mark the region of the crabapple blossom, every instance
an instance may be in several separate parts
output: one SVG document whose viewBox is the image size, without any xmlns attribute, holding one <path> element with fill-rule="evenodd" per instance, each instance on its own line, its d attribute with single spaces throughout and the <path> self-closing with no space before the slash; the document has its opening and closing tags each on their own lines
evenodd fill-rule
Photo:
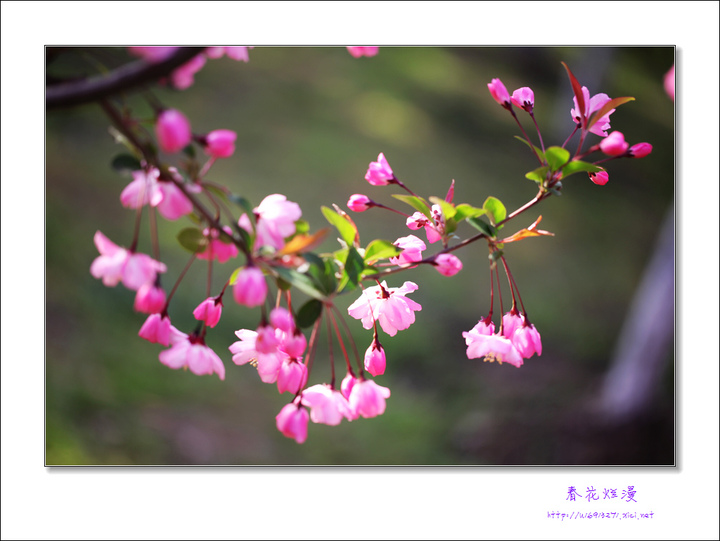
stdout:
<svg viewBox="0 0 720 541">
<path fill-rule="evenodd" d="M 534 94 L 532 90 L 528 87 L 522 87 L 515 90 L 512 95 L 511 98 L 512 103 L 518 107 L 523 109 L 529 113 L 533 112 L 534 104 Z"/>
<path fill-rule="evenodd" d="M 334 426 L 338 425 L 342 421 L 343 417 L 349 420 L 356 418 L 353 413 L 347 400 L 339 391 L 331 389 L 330 385 L 326 384 L 316 384 L 304 390 L 301 395 L 301 404 L 310 408 L 310 419 L 315 423 L 319 423 Z"/>
<path fill-rule="evenodd" d="M 600 171 L 598 172 L 589 172 L 588 175 L 592 182 L 598 185 L 605 185 L 609 179 L 609 174 L 605 171 Z"/>
<path fill-rule="evenodd" d="M 642 142 L 634 145 L 629 149 L 629 153 L 630 157 L 635 158 L 642 158 L 648 155 L 652 152 L 652 145 L 646 142 Z"/>
<path fill-rule="evenodd" d="M 349 199 L 347 205 L 349 209 L 355 212 L 363 212 L 374 206 L 376 206 L 374 202 L 366 196 L 361 194 L 352 194 Z"/>
<path fill-rule="evenodd" d="M 174 109 L 166 109 L 159 114 L 155 126 L 155 130 L 159 145 L 162 150 L 169 153 L 175 153 L 180 151 L 191 142 L 192 137 L 190 123 L 183 113 Z"/>
<path fill-rule="evenodd" d="M 138 333 L 140 337 L 153 343 L 158 343 L 168 347 L 170 343 L 172 331 L 172 326 L 169 318 L 166 314 L 152 313 L 143 324 Z"/>
<path fill-rule="evenodd" d="M 156 168 L 152 167 L 147 170 L 143 170 L 132 171 L 133 180 L 122 191 L 120 197 L 121 204 L 125 207 L 135 209 L 148 204 L 152 206 L 157 206 L 162 200 L 164 195 L 160 189 L 158 179 L 161 172 Z"/>
<path fill-rule="evenodd" d="M 463 267 L 461 260 L 453 254 L 445 253 L 436 256 L 433 264 L 436 270 L 445 276 L 452 276 L 458 273 Z"/>
<path fill-rule="evenodd" d="M 424 227 L 428 241 L 432 244 L 442 239 L 442 235 L 439 233 L 433 220 L 430 219 L 421 212 L 416 212 L 406 220 L 406 226 L 412 230 L 417 230 Z"/>
<path fill-rule="evenodd" d="M 524 324 L 524 318 L 514 307 L 511 310 L 503 315 L 502 322 L 502 335 L 507 338 L 511 339 L 516 329 Z"/>
<path fill-rule="evenodd" d="M 583 86 L 582 91 L 585 105 L 584 116 L 587 119 L 595 112 L 601 109 L 605 104 L 612 100 L 604 93 L 597 94 L 591 98 L 588 89 Z M 605 137 L 608 135 L 607 130 L 611 129 L 609 116 L 616 110 L 612 108 L 592 126 L 589 131 L 597 135 Z M 573 97 L 574 108 L 570 110 L 573 121 L 577 124 L 581 124 L 581 117 L 580 110 L 576 97 Z"/>
<path fill-rule="evenodd" d="M 355 58 L 359 58 L 363 56 L 370 57 L 377 55 L 379 51 L 379 47 L 375 46 L 348 46 L 347 49 L 350 54 Z"/>
<path fill-rule="evenodd" d="M 288 392 L 295 394 L 297 393 L 304 387 L 307 382 L 308 375 L 306 366 L 298 359 L 287 357 L 283 359 L 277 377 L 277 385 L 279 393 Z"/>
<path fill-rule="evenodd" d="M 382 284 L 364 289 L 362 294 L 348 309 L 349 315 L 356 319 L 360 319 L 365 329 L 373 328 L 374 321 L 378 321 L 382 329 L 390 336 L 395 336 L 398 330 L 406 330 L 415 320 L 414 311 L 418 311 L 423 308 L 416 302 L 405 296 L 419 288 L 415 283 L 407 281 L 399 288 L 389 288 L 383 280 Z"/>
<path fill-rule="evenodd" d="M 469 359 L 481 358 L 487 361 L 507 362 L 517 367 L 523 366 L 523 358 L 510 339 L 498 334 L 481 334 L 472 330 L 469 332 L 462 332 L 463 336 L 466 340 L 467 350 L 466 354 Z"/>
<path fill-rule="evenodd" d="M 426 249 L 425 243 L 417 237 L 413 235 L 399 238 L 392 244 L 403 250 L 398 256 L 390 257 L 389 259 L 390 263 L 397 265 L 407 265 L 422 260 L 422 251 Z"/>
<path fill-rule="evenodd" d="M 157 205 L 158 212 L 166 219 L 173 221 L 191 213 L 193 210 L 193 204 L 182 191 L 173 182 L 161 180 L 158 184 L 159 189 L 163 196 L 161 200 Z M 201 187 L 191 184 L 186 186 L 189 191 L 200 191 Z"/>
<path fill-rule="evenodd" d="M 600 150 L 607 155 L 612 156 L 618 156 L 622 155 L 627 151 L 629 144 L 625 141 L 624 136 L 620 131 L 613 131 L 599 143 Z"/>
<path fill-rule="evenodd" d="M 263 272 L 258 268 L 253 266 L 249 266 L 242 269 L 239 273 L 233 286 L 233 294 L 237 303 L 248 307 L 253 307 L 262 305 L 265 301 L 268 290 L 266 281 Z"/>
<path fill-rule="evenodd" d="M 230 241 L 225 242 L 216 228 L 205 228 L 202 233 L 208 240 L 208 247 L 202 252 L 197 254 L 197 259 L 208 260 L 217 259 L 219 263 L 223 263 L 237 256 L 239 252 L 235 244 Z M 229 226 L 224 226 L 223 230 L 228 236 L 232 237 L 232 231 Z"/>
<path fill-rule="evenodd" d="M 154 282 L 149 282 L 142 285 L 137 291 L 134 303 L 134 309 L 139 312 L 149 314 L 161 312 L 165 306 L 166 300 L 166 295 L 164 290 Z"/>
<path fill-rule="evenodd" d="M 365 352 L 364 361 L 364 367 L 371 375 L 376 376 L 384 374 L 386 366 L 386 357 L 385 352 L 379 341 L 375 338 Z"/>
<path fill-rule="evenodd" d="M 479 321 L 471 330 L 466 333 L 463 333 L 463 335 L 466 339 L 466 344 L 468 340 L 466 334 L 471 336 L 478 335 L 490 335 L 495 332 L 495 328 L 494 324 L 490 318 L 489 316 Z"/>
<path fill-rule="evenodd" d="M 512 336 L 512 342 L 520 354 L 525 358 L 529 358 L 535 353 L 539 356 L 542 352 L 542 346 L 540 334 L 536 329 L 534 325 L 526 321 L 516 329 Z"/>
<path fill-rule="evenodd" d="M 279 350 L 284 353 L 293 358 L 301 358 L 307 346 L 307 340 L 303 334 L 296 330 L 295 332 L 289 333 L 283 333 L 280 339 Z"/>
<path fill-rule="evenodd" d="M 383 153 L 379 153 L 377 162 L 371 162 L 366 173 L 365 178 L 370 184 L 376 186 L 387 185 L 395 180 L 394 174 Z"/>
<path fill-rule="evenodd" d="M 388 388 L 381 386 L 370 380 L 358 379 L 352 389 L 348 401 L 351 410 L 356 417 L 361 416 L 365 418 L 370 418 L 375 417 L 384 413 L 386 406 L 386 399 L 390 397 L 391 392 Z"/>
<path fill-rule="evenodd" d="M 281 307 L 277 307 L 270 311 L 269 319 L 271 324 L 275 329 L 279 329 L 286 333 L 292 333 L 295 329 L 295 325 L 292 314 L 285 308 Z"/>
<path fill-rule="evenodd" d="M 179 90 L 185 90 L 194 84 L 194 75 L 203 68 L 206 62 L 206 57 L 202 54 L 201 54 L 194 57 L 189 61 L 173 71 L 170 75 L 170 81 L 175 88 Z"/>
<path fill-rule="evenodd" d="M 499 104 L 509 110 L 512 106 L 510 96 L 505 86 L 499 78 L 493 78 L 491 82 L 487 85 L 493 99 Z"/>
<path fill-rule="evenodd" d="M 275 331 L 268 327 L 261 327 L 256 331 L 242 329 L 235 332 L 236 336 L 241 339 L 231 344 L 228 348 L 233 355 L 232 359 L 235 364 L 240 365 L 248 363 L 254 364 L 262 381 L 266 383 L 275 383 L 282 363 L 282 359 L 277 349 L 278 340 L 270 335 Z"/>
<path fill-rule="evenodd" d="M 155 281 L 157 274 L 166 272 L 167 268 L 165 264 L 157 261 L 144 254 L 132 252 L 116 245 L 98 230 L 94 236 L 94 242 L 100 254 L 91 265 L 90 272 L 95 278 L 102 279 L 104 285 L 114 287 L 121 281 L 126 288 L 136 291 L 146 283 Z"/>
<path fill-rule="evenodd" d="M 219 321 L 220 317 L 221 317 L 223 304 L 222 303 L 221 297 L 209 297 L 198 305 L 193 312 L 193 316 L 200 321 L 204 321 L 207 326 L 211 328 L 215 327 Z"/>
<path fill-rule="evenodd" d="M 238 134 L 234 131 L 225 129 L 219 129 L 210 132 L 202 139 L 202 143 L 207 154 L 215 158 L 226 158 L 231 156 L 235 150 L 235 142 Z"/>
<path fill-rule="evenodd" d="M 187 367 L 194 375 L 210 375 L 216 372 L 220 379 L 224 381 L 225 375 L 225 369 L 220 357 L 199 338 L 193 335 L 189 335 L 186 339 L 177 341 L 167 350 L 162 351 L 159 355 L 160 362 L 173 369 L 177 369 Z"/>
<path fill-rule="evenodd" d="M 307 410 L 298 403 L 293 402 L 283 407 L 276 417 L 276 425 L 279 431 L 285 436 L 294 439 L 298 443 L 303 443 L 307 438 L 307 432 L 309 417 Z"/>
<path fill-rule="evenodd" d="M 255 247 L 269 246 L 279 250 L 285 245 L 284 239 L 294 234 L 296 230 L 295 222 L 302 216 L 302 212 L 298 204 L 287 200 L 286 196 L 281 194 L 274 194 L 266 196 L 257 208 L 253 209 L 256 219 L 256 234 Z M 238 223 L 240 227 L 252 234 L 252 226 L 247 215 L 243 213 Z"/>
<path fill-rule="evenodd" d="M 347 400 L 349 397 L 353 387 L 358 381 L 352 373 L 348 372 L 341 382 L 341 393 Z"/>
</svg>

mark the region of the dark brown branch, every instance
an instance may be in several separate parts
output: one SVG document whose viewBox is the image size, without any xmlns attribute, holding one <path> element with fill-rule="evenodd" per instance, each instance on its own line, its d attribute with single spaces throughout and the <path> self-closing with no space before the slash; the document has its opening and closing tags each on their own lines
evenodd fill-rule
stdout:
<svg viewBox="0 0 720 541">
<path fill-rule="evenodd" d="M 73 106 L 97 101 L 159 79 L 168 75 L 174 70 L 202 52 L 204 47 L 182 47 L 167 58 L 159 62 L 152 63 L 142 60 L 126 64 L 105 75 L 67 82 L 53 84 L 46 87 L 46 110 L 50 109 Z"/>
</svg>

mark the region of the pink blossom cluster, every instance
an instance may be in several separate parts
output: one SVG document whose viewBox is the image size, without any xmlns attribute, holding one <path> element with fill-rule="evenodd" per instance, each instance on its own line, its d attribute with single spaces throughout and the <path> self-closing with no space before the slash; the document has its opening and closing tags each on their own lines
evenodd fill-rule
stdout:
<svg viewBox="0 0 720 541">
<path fill-rule="evenodd" d="M 517 367 L 523 366 L 523 359 L 531 358 L 534 354 L 541 355 L 542 351 L 541 337 L 535 326 L 528 321 L 526 315 L 520 314 L 514 309 L 503 315 L 501 330 L 496 334 L 494 324 L 489 317 L 481 320 L 469 331 L 462 333 L 467 345 L 467 355 L 469 359 L 481 358 L 487 361 L 507 362 Z"/>
<path fill-rule="evenodd" d="M 179 152 L 192 142 L 193 138 L 190 122 L 183 113 L 175 109 L 167 109 L 160 112 L 156 120 L 155 131 L 160 148 L 164 151 L 171 154 Z M 234 153 L 237 136 L 235 131 L 224 129 L 218 129 L 194 138 L 203 146 L 205 153 L 213 158 L 228 158 Z"/>
</svg>

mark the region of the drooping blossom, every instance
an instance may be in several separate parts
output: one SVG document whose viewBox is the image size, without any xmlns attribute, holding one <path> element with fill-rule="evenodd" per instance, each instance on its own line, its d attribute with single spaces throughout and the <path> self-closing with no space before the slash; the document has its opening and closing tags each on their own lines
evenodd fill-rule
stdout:
<svg viewBox="0 0 720 541">
<path fill-rule="evenodd" d="M 200 321 L 204 321 L 207 326 L 211 328 L 215 327 L 221 317 L 223 304 L 220 296 L 217 297 L 210 297 L 201 302 L 195 309 L 193 312 L 193 316 Z"/>
<path fill-rule="evenodd" d="M 166 295 L 164 290 L 155 282 L 149 282 L 142 285 L 137 291 L 134 303 L 134 309 L 140 313 L 151 314 L 161 312 L 165 306 L 166 300 Z"/>
<path fill-rule="evenodd" d="M 309 415 L 306 409 L 302 407 L 298 401 L 288 404 L 282 408 L 276 417 L 276 424 L 277 428 L 284 436 L 294 439 L 298 443 L 302 444 L 307 438 L 307 431 L 309 419 Z"/>
<path fill-rule="evenodd" d="M 173 71 L 170 75 L 170 81 L 175 88 L 179 90 L 185 90 L 194 84 L 194 75 L 203 68 L 206 62 L 206 58 L 203 54 L 199 54 L 184 64 Z"/>
<path fill-rule="evenodd" d="M 296 230 L 295 222 L 302 216 L 301 208 L 297 203 L 288 201 L 285 195 L 279 194 L 273 194 L 265 197 L 258 207 L 253 209 L 256 219 L 256 232 L 255 249 L 264 246 L 269 246 L 279 250 L 284 246 L 286 238 L 294 234 Z M 239 220 L 239 226 L 252 234 L 253 230 L 248 216 L 244 213 Z"/>
<path fill-rule="evenodd" d="M 164 151 L 170 153 L 175 153 L 180 151 L 191 142 L 192 136 L 190 123 L 183 113 L 175 109 L 167 109 L 159 114 L 155 126 L 155 131 L 160 148 Z"/>
<path fill-rule="evenodd" d="M 423 309 L 418 303 L 405 296 L 419 288 L 414 282 L 406 281 L 401 288 L 388 288 L 384 280 L 381 285 L 365 288 L 361 296 L 348 308 L 349 315 L 356 319 L 360 319 L 365 329 L 372 329 L 374 321 L 378 321 L 384 332 L 394 337 L 398 330 L 406 330 L 415 320 L 414 312 Z"/>
<path fill-rule="evenodd" d="M 512 103 L 518 107 L 523 109 L 529 113 L 533 112 L 534 104 L 534 94 L 531 88 L 527 87 L 522 87 L 515 90 L 512 95 L 511 98 Z"/>
<path fill-rule="evenodd" d="M 162 199 L 157 205 L 158 212 L 166 219 L 173 221 L 191 213 L 193 210 L 193 204 L 177 185 L 171 181 L 159 180 L 158 185 L 159 189 L 162 194 Z M 194 184 L 184 184 L 185 188 L 191 192 L 200 192 L 201 186 Z M 171 167 L 170 170 L 175 169 Z"/>
<path fill-rule="evenodd" d="M 349 209 L 355 212 L 363 212 L 376 205 L 371 199 L 364 195 L 360 194 L 352 194 L 347 203 Z"/>
<path fill-rule="evenodd" d="M 633 158 L 642 158 L 648 155 L 652 152 L 652 145 L 646 142 L 642 142 L 634 145 L 629 149 L 629 155 Z"/>
<path fill-rule="evenodd" d="M 316 384 L 304 390 L 301 395 L 301 404 L 310 408 L 310 419 L 315 423 L 319 423 L 334 426 L 339 425 L 343 418 L 350 420 L 356 419 L 347 400 L 339 391 L 331 389 L 330 385 L 326 384 Z"/>
<path fill-rule="evenodd" d="M 393 243 L 393 245 L 403 250 L 398 256 L 390 257 L 389 259 L 390 263 L 397 265 L 406 265 L 423 260 L 422 251 L 426 249 L 425 243 L 413 234 L 408 236 L 399 238 Z"/>
<path fill-rule="evenodd" d="M 663 82 L 664 88 L 669 97 L 675 102 L 675 65 L 673 64 L 669 71 L 665 74 Z"/>
<path fill-rule="evenodd" d="M 619 156 L 625 154 L 629 146 L 629 145 L 625 140 L 624 135 L 618 131 L 613 131 L 599 143 L 600 150 L 607 155 L 612 156 Z"/>
<path fill-rule="evenodd" d="M 585 106 L 584 117 L 589 120 L 592 114 L 600 110 L 605 104 L 612 100 L 604 93 L 597 94 L 591 98 L 588 89 L 583 86 L 582 90 Z M 608 135 L 607 130 L 611 129 L 609 116 L 616 110 L 612 108 L 592 126 L 589 131 L 597 135 L 604 137 Z M 575 96 L 573 98 L 574 108 L 570 110 L 573 121 L 577 124 L 581 124 L 581 120 L 580 109 Z"/>
<path fill-rule="evenodd" d="M 375 337 L 365 353 L 364 360 L 364 367 L 371 375 L 376 376 L 384 374 L 386 367 L 386 356 L 385 351 L 379 341 Z"/>
<path fill-rule="evenodd" d="M 435 269 L 443 275 L 448 277 L 457 274 L 463 267 L 461 260 L 453 254 L 443 253 L 436 256 L 433 264 Z"/>
<path fill-rule="evenodd" d="M 236 336 L 241 340 L 232 343 L 228 348 L 233 355 L 232 359 L 235 364 L 240 365 L 250 363 L 255 366 L 262 381 L 266 383 L 275 383 L 284 358 L 277 350 L 278 341 L 273 341 L 271 334 L 275 331 L 271 328 L 261 327 L 256 331 L 241 329 L 235 332 Z"/>
<path fill-rule="evenodd" d="M 269 317 L 270 323 L 274 328 L 279 329 L 286 333 L 292 333 L 295 329 L 295 323 L 291 312 L 283 307 L 277 307 L 272 309 Z"/>
<path fill-rule="evenodd" d="M 371 162 L 366 173 L 365 178 L 370 184 L 375 186 L 388 185 L 395 179 L 393 171 L 386 159 L 383 153 L 379 153 L 377 162 Z"/>
<path fill-rule="evenodd" d="M 372 57 L 378 54 L 380 48 L 376 46 L 348 46 L 347 49 L 350 54 L 355 58 L 359 58 L 363 56 L 368 57 Z"/>
<path fill-rule="evenodd" d="M 215 59 L 220 58 L 224 55 L 226 55 L 233 60 L 247 62 L 249 61 L 249 49 L 255 48 L 252 46 L 233 46 L 231 47 L 210 47 L 206 48 L 205 53 L 208 58 Z"/>
<path fill-rule="evenodd" d="M 164 273 L 167 269 L 166 265 L 151 258 L 145 254 L 132 252 L 116 245 L 98 230 L 94 236 L 94 242 L 100 254 L 91 265 L 90 272 L 95 278 L 102 279 L 104 285 L 113 287 L 122 281 L 123 285 L 129 289 L 135 291 L 148 282 L 154 282 L 158 273 Z"/>
<path fill-rule="evenodd" d="M 514 308 L 503 315 L 502 322 L 502 335 L 509 339 L 511 339 L 516 329 L 524 324 L 524 317 Z"/>
<path fill-rule="evenodd" d="M 160 189 L 158 179 L 161 172 L 156 168 L 152 167 L 147 170 L 143 169 L 132 172 L 133 179 L 122 191 L 120 197 L 121 204 L 127 208 L 136 209 L 145 205 L 157 206 L 162 200 L 164 195 Z"/>
<path fill-rule="evenodd" d="M 169 349 L 162 351 L 159 355 L 160 362 L 173 369 L 177 369 L 187 367 L 193 374 L 200 375 L 209 375 L 216 373 L 222 381 L 225 377 L 225 368 L 220 358 L 212 349 L 205 345 L 203 340 L 193 335 L 189 335 L 186 339 L 175 342 Z"/>
<path fill-rule="evenodd" d="M 466 339 L 466 344 L 468 340 L 468 334 L 471 338 L 475 335 L 490 335 L 495 332 L 495 328 L 494 324 L 489 316 L 485 318 L 480 320 L 470 331 L 462 334 Z"/>
<path fill-rule="evenodd" d="M 139 330 L 138 335 L 152 343 L 159 343 L 166 347 L 170 345 L 171 338 L 173 334 L 172 331 L 173 327 L 167 314 L 153 313 L 148 317 Z"/>
<path fill-rule="evenodd" d="M 221 236 L 217 229 L 205 228 L 203 231 L 204 236 L 208 239 L 208 247 L 202 252 L 197 254 L 197 259 L 208 260 L 217 259 L 218 263 L 223 263 L 232 258 L 236 257 L 239 253 L 238 249 L 234 243 L 229 241 L 225 242 L 224 236 Z M 224 226 L 223 230 L 228 236 L 232 237 L 232 231 L 229 226 Z"/>
<path fill-rule="evenodd" d="M 496 361 L 499 363 L 506 362 L 518 367 L 522 366 L 523 362 L 523 358 L 510 339 L 498 334 L 482 334 L 473 330 L 462 333 L 466 341 L 467 349 L 466 355 L 470 359 L 481 358 L 485 361 Z"/>
<path fill-rule="evenodd" d="M 219 129 L 209 132 L 202 140 L 205 152 L 209 155 L 216 158 L 226 158 L 232 156 L 235 150 L 235 142 L 237 138 L 237 132 L 225 129 Z"/>
<path fill-rule="evenodd" d="M 505 86 L 499 78 L 493 78 L 491 82 L 487 85 L 493 99 L 499 104 L 505 108 L 509 110 L 512 106 L 511 98 Z"/>
<path fill-rule="evenodd" d="M 605 171 L 600 171 L 598 172 L 589 172 L 588 175 L 592 182 L 598 185 L 605 185 L 609 179 L 609 174 Z"/>
<path fill-rule="evenodd" d="M 295 358 L 285 357 L 279 369 L 277 377 L 277 385 L 279 393 L 288 392 L 294 394 L 298 393 L 305 385 L 308 377 L 307 368 L 300 360 Z"/>
<path fill-rule="evenodd" d="M 358 381 L 352 373 L 348 372 L 341 382 L 341 392 L 344 397 L 348 399 L 353 388 L 356 382 Z"/>
<path fill-rule="evenodd" d="M 512 342 L 520 354 L 525 358 L 530 358 L 533 354 L 542 355 L 542 345 L 540 335 L 534 325 L 524 321 L 525 322 L 515 330 L 512 336 Z"/>
<path fill-rule="evenodd" d="M 233 286 L 233 296 L 237 303 L 249 307 L 254 307 L 262 305 L 265 301 L 268 290 L 267 284 L 263 272 L 258 268 L 253 266 L 249 266 L 242 269 L 239 273 Z"/>
<path fill-rule="evenodd" d="M 359 379 L 352 388 L 348 401 L 351 410 L 355 416 L 361 416 L 364 418 L 370 418 L 375 417 L 384 413 L 386 406 L 386 399 L 390 397 L 391 392 L 388 388 L 381 386 L 370 380 Z"/>
</svg>

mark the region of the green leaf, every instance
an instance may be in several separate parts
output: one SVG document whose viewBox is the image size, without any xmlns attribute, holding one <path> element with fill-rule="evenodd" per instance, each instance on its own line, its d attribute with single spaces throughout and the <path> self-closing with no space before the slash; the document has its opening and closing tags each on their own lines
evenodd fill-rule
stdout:
<svg viewBox="0 0 720 541">
<path fill-rule="evenodd" d="M 407 195 L 393 194 L 393 197 L 397 199 L 406 203 L 425 215 L 427 217 L 432 219 L 430 208 L 426 201 L 419 197 Z"/>
<path fill-rule="evenodd" d="M 507 214 L 506 209 L 502 202 L 498 199 L 491 196 L 486 199 L 483 208 L 487 213 L 491 220 L 494 225 L 504 220 Z"/>
<path fill-rule="evenodd" d="M 350 247 L 345 263 L 345 272 L 347 275 L 349 280 L 353 285 L 357 286 L 359 281 L 360 275 L 363 270 L 365 265 L 362 257 L 354 247 Z"/>
<path fill-rule="evenodd" d="M 337 228 L 343 241 L 350 247 L 354 245 L 355 240 L 357 233 L 357 229 L 353 223 L 329 207 L 323 206 L 321 208 L 323 214 L 329 223 Z"/>
<path fill-rule="evenodd" d="M 284 281 L 311 297 L 322 301 L 326 300 L 326 296 L 316 287 L 313 281 L 309 276 L 302 274 L 295 270 L 283 267 L 273 267 L 273 272 Z"/>
<path fill-rule="evenodd" d="M 548 172 L 550 168 L 548 166 L 544 166 L 526 173 L 525 177 L 538 183 L 538 184 L 542 184 L 546 180 Z"/>
<path fill-rule="evenodd" d="M 337 279 L 335 275 L 337 268 L 332 260 L 327 260 L 320 257 L 313 253 L 305 253 L 303 256 L 310 266 L 306 274 L 313 279 L 319 290 L 328 295 L 334 292 L 337 286 Z"/>
<path fill-rule="evenodd" d="M 142 169 L 140 162 L 136 157 L 129 154 L 119 154 L 113 158 L 111 163 L 111 167 L 115 170 L 122 173 L 129 172 L 137 171 Z"/>
<path fill-rule="evenodd" d="M 596 172 L 604 170 L 603 168 L 596 165 L 578 160 L 574 160 L 569 162 L 566 166 L 562 168 L 562 174 L 563 178 L 578 172 Z"/>
<path fill-rule="evenodd" d="M 182 230 L 178 233 L 177 238 L 182 247 L 192 253 L 200 253 L 204 251 L 208 244 L 208 240 L 200 229 L 190 227 Z"/>
<path fill-rule="evenodd" d="M 475 218 L 481 216 L 486 213 L 486 210 L 484 209 L 473 207 L 471 205 L 462 203 L 455 208 L 456 212 L 454 218 L 458 222 L 468 218 Z"/>
<path fill-rule="evenodd" d="M 238 267 L 238 268 L 234 270 L 230 277 L 229 281 L 229 285 L 231 286 L 235 284 L 236 279 L 240 272 L 244 267 Z"/>
<path fill-rule="evenodd" d="M 522 142 L 529 147 L 534 149 L 537 154 L 541 160 L 545 160 L 545 158 L 544 154 L 541 149 L 535 146 L 530 144 L 525 138 L 516 135 L 515 138 L 518 140 Z"/>
<path fill-rule="evenodd" d="M 254 218 L 253 208 L 251 204 L 245 197 L 230 193 L 228 197 L 231 201 L 237 205 L 247 214 L 249 218 Z"/>
<path fill-rule="evenodd" d="M 390 241 L 377 239 L 369 243 L 365 251 L 364 260 L 366 264 L 371 264 L 379 260 L 399 255 L 402 251 L 401 249 L 395 246 Z"/>
<path fill-rule="evenodd" d="M 196 151 L 194 145 L 191 143 L 182 149 L 183 153 L 190 158 L 193 159 L 196 157 Z"/>
<path fill-rule="evenodd" d="M 295 222 L 296 230 L 296 234 L 304 234 L 309 232 L 310 231 L 310 227 L 309 223 L 305 220 L 300 219 Z"/>
<path fill-rule="evenodd" d="M 486 235 L 491 238 L 495 238 L 497 234 L 497 230 L 493 226 L 482 220 L 478 218 L 468 218 L 466 221 L 471 225 Z"/>
<path fill-rule="evenodd" d="M 206 184 L 202 187 L 208 191 L 218 196 L 222 199 L 224 200 L 228 200 L 228 194 L 224 191 L 216 186 Z"/>
<path fill-rule="evenodd" d="M 560 147 L 554 146 L 547 149 L 545 154 L 547 162 L 550 168 L 554 171 L 556 171 L 563 167 L 567 163 L 570 158 L 570 152 Z"/>
<path fill-rule="evenodd" d="M 295 323 L 300 328 L 306 328 L 311 327 L 320 316 L 321 316 L 323 308 L 323 303 L 316 299 L 310 299 L 300 308 L 295 316 Z"/>
</svg>

